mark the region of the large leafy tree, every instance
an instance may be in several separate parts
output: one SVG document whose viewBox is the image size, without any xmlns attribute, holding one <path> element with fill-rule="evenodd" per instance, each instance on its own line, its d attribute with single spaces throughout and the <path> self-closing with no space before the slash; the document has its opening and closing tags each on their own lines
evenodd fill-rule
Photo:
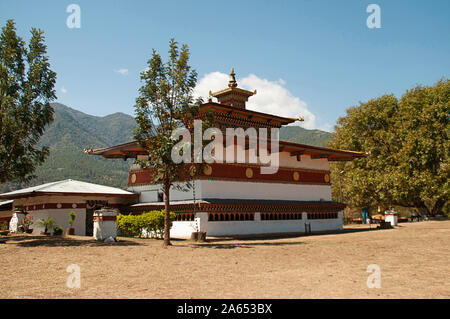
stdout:
<svg viewBox="0 0 450 319">
<path fill-rule="evenodd" d="M 31 28 L 31 38 L 27 47 L 24 40 L 16 34 L 15 24 L 13 20 L 8 20 L 0 36 L 0 178 L 0 182 L 15 181 L 27 182 L 34 177 L 34 172 L 37 166 L 43 163 L 49 152 L 48 148 L 36 146 L 45 128 L 53 119 L 53 109 L 50 105 L 51 101 L 56 98 L 54 88 L 56 73 L 51 70 L 46 51 L 45 41 L 43 31 Z"/>
<path fill-rule="evenodd" d="M 450 169 L 448 163 L 449 159 L 450 109 L 450 80 L 442 80 L 431 87 L 418 86 L 408 91 L 399 99 L 392 95 L 385 95 L 348 109 L 346 116 L 339 119 L 330 143 L 330 147 L 368 152 L 368 157 L 348 163 L 337 163 L 332 166 L 333 175 L 336 176 L 333 187 L 334 198 L 341 198 L 352 206 L 380 206 L 399 205 L 416 207 L 427 213 L 440 211 L 449 199 L 449 185 Z"/>
<path fill-rule="evenodd" d="M 152 183 L 161 185 L 164 194 L 165 208 L 164 247 L 170 245 L 170 191 L 177 181 L 183 180 L 186 176 L 186 166 L 183 162 L 177 163 L 172 160 L 172 150 L 179 141 L 172 138 L 172 133 L 179 128 L 192 128 L 193 119 L 198 115 L 198 107 L 202 100 L 194 101 L 192 93 L 197 81 L 197 73 L 188 65 L 190 53 L 188 46 L 184 44 L 180 47 L 175 40 L 171 39 L 169 45 L 169 53 L 168 62 L 164 63 L 161 56 L 154 49 L 151 57 L 148 61 L 148 67 L 141 74 L 141 80 L 143 84 L 139 91 L 139 96 L 136 101 L 135 110 L 137 126 L 133 135 L 148 152 L 148 160 L 137 162 L 143 167 L 149 169 L 153 172 Z"/>
</svg>

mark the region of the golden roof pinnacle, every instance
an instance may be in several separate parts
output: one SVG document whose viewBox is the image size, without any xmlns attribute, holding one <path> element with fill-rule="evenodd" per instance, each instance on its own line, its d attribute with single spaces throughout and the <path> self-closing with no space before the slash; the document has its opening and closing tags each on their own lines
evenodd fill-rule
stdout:
<svg viewBox="0 0 450 319">
<path fill-rule="evenodd" d="M 237 83 L 235 77 L 234 67 L 233 67 L 231 72 L 230 74 L 230 78 L 228 86 L 230 88 L 235 88 L 237 87 Z"/>
<path fill-rule="evenodd" d="M 209 92 L 210 96 L 218 98 L 220 104 L 222 104 L 245 109 L 245 104 L 250 96 L 256 94 L 256 90 L 253 92 L 238 88 L 235 76 L 234 68 L 232 68 L 230 75 L 230 79 L 228 84 L 228 88 L 215 92 Z"/>
</svg>

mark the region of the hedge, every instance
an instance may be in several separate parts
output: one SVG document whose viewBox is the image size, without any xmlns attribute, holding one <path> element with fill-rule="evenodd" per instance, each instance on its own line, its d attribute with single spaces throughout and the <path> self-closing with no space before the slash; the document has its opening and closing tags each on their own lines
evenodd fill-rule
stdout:
<svg viewBox="0 0 450 319">
<path fill-rule="evenodd" d="M 160 211 L 156 210 L 154 211 L 145 212 L 139 215 L 125 215 L 119 214 L 117 218 L 117 224 L 118 230 L 121 236 L 134 237 L 157 237 L 164 238 L 164 222 L 165 210 Z M 172 222 L 176 217 L 175 213 L 171 212 L 170 215 L 170 227 L 172 226 Z"/>
</svg>

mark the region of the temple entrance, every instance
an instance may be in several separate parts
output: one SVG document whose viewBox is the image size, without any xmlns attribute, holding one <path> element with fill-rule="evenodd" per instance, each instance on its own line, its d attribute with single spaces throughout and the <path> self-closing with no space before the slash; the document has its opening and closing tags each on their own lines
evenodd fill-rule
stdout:
<svg viewBox="0 0 450 319">
<path fill-rule="evenodd" d="M 86 202 L 86 212 L 85 231 L 85 235 L 88 236 L 93 236 L 93 212 L 97 210 L 107 206 L 107 201 L 90 200 Z"/>
</svg>

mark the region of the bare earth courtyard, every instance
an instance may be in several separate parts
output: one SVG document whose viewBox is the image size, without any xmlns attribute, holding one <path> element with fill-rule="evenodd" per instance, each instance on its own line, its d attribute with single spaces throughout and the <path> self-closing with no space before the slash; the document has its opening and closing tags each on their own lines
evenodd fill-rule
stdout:
<svg viewBox="0 0 450 319">
<path fill-rule="evenodd" d="M 225 240 L 211 239 L 206 243 L 197 243 L 187 240 L 174 240 L 172 248 L 164 249 L 161 240 L 120 238 L 119 243 L 99 243 L 89 238 L 73 236 L 69 238 L 22 235 L 9 236 L 5 244 L 0 244 L 0 279 L 3 298 L 450 298 L 450 221 L 427 221 L 412 223 L 403 223 L 391 230 L 369 230 L 367 226 L 346 226 L 344 233 L 272 239 Z M 367 266 L 375 263 L 381 268 L 381 288 L 367 288 L 368 275 Z M 81 269 L 81 288 L 68 288 L 66 282 L 69 275 L 66 267 L 76 263 Z"/>
</svg>

